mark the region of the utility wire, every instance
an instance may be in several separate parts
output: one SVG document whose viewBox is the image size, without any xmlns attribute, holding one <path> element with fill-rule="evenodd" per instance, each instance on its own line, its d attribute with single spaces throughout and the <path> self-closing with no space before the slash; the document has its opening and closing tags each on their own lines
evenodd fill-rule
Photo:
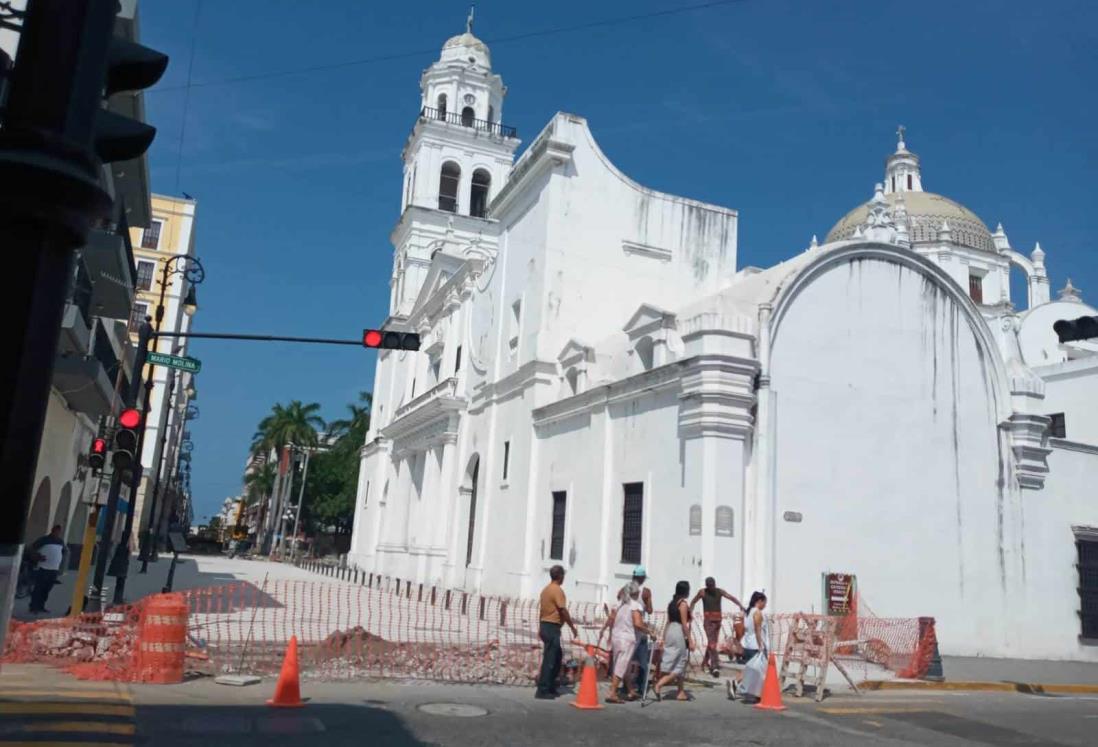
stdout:
<svg viewBox="0 0 1098 747">
<path fill-rule="evenodd" d="M 185 87 L 185 93 L 180 128 L 175 179 L 175 191 L 177 194 L 180 190 L 181 171 L 186 123 L 189 104 L 190 93 L 192 86 L 192 77 L 195 55 L 195 50 L 202 0 L 196 0 L 191 39 L 190 56 L 187 71 L 187 83 Z"/>
<path fill-rule="evenodd" d="M 263 80 L 299 74 L 334 70 L 422 56 L 437 53 L 437 46 L 429 49 L 401 52 L 334 63 L 321 64 L 277 71 L 271 71 L 209 81 L 192 82 L 188 70 L 188 82 L 182 85 L 166 86 L 149 89 L 146 94 L 196 88 L 202 88 Z M 486 44 L 497 45 L 603 27 L 608 27 L 741 3 L 747 0 L 713 0 L 682 7 L 550 28 L 484 40 Z"/>
</svg>

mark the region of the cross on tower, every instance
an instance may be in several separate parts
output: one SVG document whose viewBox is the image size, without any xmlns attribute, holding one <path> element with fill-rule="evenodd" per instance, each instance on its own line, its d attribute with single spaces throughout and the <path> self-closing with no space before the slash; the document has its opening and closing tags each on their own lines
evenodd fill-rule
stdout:
<svg viewBox="0 0 1098 747">
<path fill-rule="evenodd" d="M 473 24 L 474 21 L 475 5 L 471 5 L 467 18 L 466 25 L 466 33 L 472 34 Z"/>
<path fill-rule="evenodd" d="M 906 127 L 902 125 L 899 125 L 897 130 L 898 140 L 899 144 L 903 144 L 904 140 L 904 135 L 906 131 Z"/>
</svg>

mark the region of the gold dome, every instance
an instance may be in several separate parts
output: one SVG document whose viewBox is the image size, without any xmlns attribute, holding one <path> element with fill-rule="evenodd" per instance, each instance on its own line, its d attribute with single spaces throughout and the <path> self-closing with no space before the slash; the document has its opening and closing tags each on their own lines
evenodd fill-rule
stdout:
<svg viewBox="0 0 1098 747">
<path fill-rule="evenodd" d="M 934 193 L 922 191 L 889 192 L 885 198 L 894 210 L 901 198 L 907 215 L 910 240 L 916 244 L 936 241 L 943 222 L 948 223 L 954 243 L 971 248 L 991 252 L 995 251 L 990 231 L 978 216 L 966 207 L 948 198 Z M 866 222 L 869 211 L 868 202 L 852 210 L 836 223 L 825 238 L 827 242 L 850 239 L 858 227 Z"/>
</svg>

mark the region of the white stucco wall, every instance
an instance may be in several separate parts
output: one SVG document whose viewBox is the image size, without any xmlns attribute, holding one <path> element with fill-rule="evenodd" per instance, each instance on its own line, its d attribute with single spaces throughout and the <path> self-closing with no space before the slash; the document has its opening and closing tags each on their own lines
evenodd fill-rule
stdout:
<svg viewBox="0 0 1098 747">
<path fill-rule="evenodd" d="M 882 616 L 936 616 L 942 650 L 953 653 L 1008 654 L 1015 643 L 1007 622 L 1006 593 L 1017 588 L 1013 565 L 1021 545 L 1014 526 L 1017 495 L 996 483 L 1008 480 L 1006 458 L 997 436 L 998 398 L 987 350 L 981 350 L 971 326 L 978 323 L 926 273 L 877 259 L 853 259 L 831 267 L 794 297 L 775 331 L 771 375 L 776 408 L 776 496 L 775 601 L 782 610 L 821 609 L 821 572 L 857 573 L 862 598 Z M 784 511 L 802 512 L 803 523 L 782 521 Z"/>
</svg>

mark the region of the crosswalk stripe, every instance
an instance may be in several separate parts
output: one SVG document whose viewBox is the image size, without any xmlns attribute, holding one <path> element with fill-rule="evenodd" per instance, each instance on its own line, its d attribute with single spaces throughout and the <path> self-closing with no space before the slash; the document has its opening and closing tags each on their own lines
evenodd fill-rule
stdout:
<svg viewBox="0 0 1098 747">
<path fill-rule="evenodd" d="M 0 702 L 0 714 L 81 714 L 135 717 L 135 709 L 133 705 L 116 705 L 84 703 L 45 702 L 40 701 L 19 703 L 11 702 Z"/>
<path fill-rule="evenodd" d="M 40 698 L 116 701 L 132 703 L 134 697 L 130 694 L 113 690 L 23 690 L 6 688 L 0 691 L 0 700 L 8 700 L 33 697 Z"/>
<path fill-rule="evenodd" d="M 135 725 L 131 723 L 112 723 L 89 721 L 65 721 L 67 722 L 41 723 L 30 723 L 22 726 L 21 731 L 30 732 L 69 733 L 75 732 L 84 733 L 130 735 L 135 734 Z"/>
</svg>

